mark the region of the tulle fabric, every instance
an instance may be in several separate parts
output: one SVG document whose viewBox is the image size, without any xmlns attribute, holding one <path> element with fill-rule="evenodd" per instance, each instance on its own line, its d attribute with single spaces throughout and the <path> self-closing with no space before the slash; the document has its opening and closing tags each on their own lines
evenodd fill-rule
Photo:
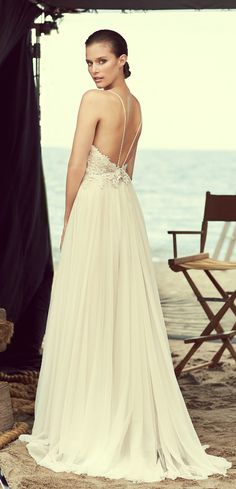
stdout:
<svg viewBox="0 0 236 489">
<path fill-rule="evenodd" d="M 77 194 L 70 216 L 61 252 L 59 266 L 54 278 L 43 351 L 43 358 L 35 404 L 35 421 L 31 435 L 21 435 L 20 440 L 26 442 L 28 451 L 38 464 L 57 472 L 64 471 L 116 479 L 122 478 L 136 482 L 147 482 L 160 481 L 166 478 L 204 479 L 213 474 L 225 474 L 231 463 L 223 458 L 207 454 L 200 442 L 191 421 L 175 376 L 157 287 L 151 253 L 141 207 L 132 183 L 120 170 L 94 147 L 91 151 L 88 170 Z"/>
</svg>

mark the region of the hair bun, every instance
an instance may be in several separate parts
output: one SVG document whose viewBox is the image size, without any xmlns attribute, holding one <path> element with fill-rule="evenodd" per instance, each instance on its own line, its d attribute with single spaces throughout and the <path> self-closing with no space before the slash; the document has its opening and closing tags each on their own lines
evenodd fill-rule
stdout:
<svg viewBox="0 0 236 489">
<path fill-rule="evenodd" d="M 126 61 L 123 67 L 124 75 L 125 78 L 129 77 L 131 74 L 131 73 L 128 62 Z"/>
</svg>

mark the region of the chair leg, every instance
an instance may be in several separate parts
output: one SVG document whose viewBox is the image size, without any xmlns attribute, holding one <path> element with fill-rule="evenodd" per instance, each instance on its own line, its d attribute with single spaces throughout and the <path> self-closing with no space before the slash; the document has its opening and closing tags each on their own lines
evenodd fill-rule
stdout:
<svg viewBox="0 0 236 489">
<path fill-rule="evenodd" d="M 223 343 L 217 353 L 213 356 L 212 361 L 214 365 L 210 365 L 213 366 L 215 365 L 215 363 L 219 363 L 219 361 L 224 352 L 225 348 L 226 350 L 226 345 Z M 236 322 L 232 328 L 232 330 L 236 330 Z M 234 299 L 232 300 L 235 300 L 236 298 L 236 290 L 234 294 L 233 293 Z M 235 358 L 235 357 L 233 354 L 232 356 Z M 234 352 L 235 354 L 235 349 Z M 231 351 L 230 353 L 232 354 Z M 231 346 L 233 346 L 232 344 Z"/>
<path fill-rule="evenodd" d="M 223 298 L 226 299 L 229 297 L 230 297 L 231 294 L 228 293 L 224 291 L 224 290 L 220 285 L 216 279 L 209 270 L 204 270 L 206 274 L 213 284 Z M 232 311 L 236 316 L 236 304 L 235 306 L 233 302 L 230 307 Z"/>
<path fill-rule="evenodd" d="M 203 297 L 199 290 L 193 281 L 187 270 L 183 271 L 185 276 L 196 296 L 198 300 L 202 306 L 206 314 L 210 321 L 204 329 L 200 336 L 208 335 L 215 329 L 219 333 L 224 333 L 224 330 L 219 321 L 222 318 L 229 307 L 233 310 L 235 307 L 233 303 L 236 297 L 236 291 L 230 296 L 222 290 L 227 297 L 227 299 L 225 303 L 215 315 L 206 302 L 205 303 Z M 204 341 L 199 339 L 194 344 L 189 351 L 185 356 L 179 363 L 175 368 L 175 372 L 178 377 L 186 365 L 186 364 L 193 355 L 198 349 Z M 224 338 L 226 339 L 222 339 L 223 343 L 222 347 L 220 348 L 221 354 L 214 356 L 209 364 L 211 367 L 215 366 L 218 362 L 224 351 L 227 348 L 231 354 L 236 361 L 236 352 L 231 342 L 228 338 Z M 236 327 L 236 323 L 234 326 Z"/>
<path fill-rule="evenodd" d="M 213 367 L 218 363 L 223 353 L 226 348 L 228 349 L 232 357 L 236 360 L 236 352 L 229 338 L 228 338 L 224 340 L 223 341 L 222 339 L 223 343 L 218 351 L 213 357 L 210 366 Z M 226 311 L 230 308 L 231 303 L 233 303 L 236 298 L 236 290 L 233 295 L 230 297 L 228 299 L 222 307 L 217 313 L 214 318 L 212 324 L 216 322 L 215 329 L 218 330 L 219 328 L 222 329 L 222 334 L 224 331 L 219 323 L 219 319 L 221 319 L 224 315 Z M 232 330 L 236 330 L 236 323 L 235 323 L 232 329 Z"/>
<path fill-rule="evenodd" d="M 184 357 L 176 366 L 174 370 L 177 377 L 180 375 L 183 370 L 185 366 L 193 355 L 199 348 L 201 345 L 201 343 L 195 343 Z"/>
<path fill-rule="evenodd" d="M 236 291 L 230 296 L 229 294 L 225 292 L 216 279 L 209 270 L 205 270 L 205 272 L 208 277 L 216 288 L 223 298 L 226 298 L 231 297 L 232 300 L 230 306 L 229 306 L 236 316 L 236 307 L 234 303 L 234 301 L 236 298 Z M 215 365 L 215 362 L 218 363 L 226 347 L 224 343 L 219 350 L 214 356 L 212 360 Z M 236 330 L 236 322 L 235 322 L 232 328 L 232 330 Z"/>
<path fill-rule="evenodd" d="M 225 300 L 225 304 L 219 310 L 215 315 L 205 300 L 197 287 L 190 276 L 187 271 L 184 271 L 185 276 L 198 299 L 207 316 L 210 320 L 210 322 L 202 333 L 201 336 L 204 334 L 210 334 L 215 328 L 218 333 L 223 333 L 224 330 L 219 321 L 223 316 L 226 312 L 229 307 L 236 315 L 236 306 L 234 305 L 234 301 L 236 297 L 236 291 L 230 295 L 226 293 L 221 287 L 213 276 L 209 271 L 205 271 L 210 279 L 217 289 L 221 294 Z M 225 344 L 225 348 L 229 346 L 230 351 L 234 355 L 235 351 L 230 341 L 228 339 L 224 340 Z M 218 318 L 218 322 L 215 321 L 216 324 L 213 324 L 212 320 L 217 317 Z M 232 329 L 234 330 L 236 327 L 236 322 Z M 213 327 L 209 327 L 212 323 Z"/>
<path fill-rule="evenodd" d="M 178 377 L 182 371 L 189 360 L 202 344 L 205 340 L 204 337 L 201 341 L 201 337 L 210 334 L 215 328 L 218 333 L 224 333 L 224 331 L 219 322 L 219 321 L 224 315 L 226 311 L 229 307 L 229 301 L 234 300 L 233 298 L 229 298 L 228 302 L 225 303 L 217 313 L 210 321 L 205 328 L 201 334 L 199 338 L 196 339 L 193 345 L 183 359 L 179 363 L 175 368 L 175 372 Z M 236 352 L 229 338 L 222 338 L 223 344 L 220 349 L 214 357 L 208 362 L 208 366 L 212 368 L 218 364 L 221 357 L 223 353 L 226 348 L 228 349 L 232 357 L 236 360 Z"/>
</svg>

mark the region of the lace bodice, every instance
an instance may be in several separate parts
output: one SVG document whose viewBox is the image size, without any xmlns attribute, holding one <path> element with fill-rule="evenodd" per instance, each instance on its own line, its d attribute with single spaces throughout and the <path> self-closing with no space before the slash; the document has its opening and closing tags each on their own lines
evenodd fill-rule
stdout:
<svg viewBox="0 0 236 489">
<path fill-rule="evenodd" d="M 103 188 L 106 182 L 110 182 L 114 187 L 118 187 L 121 182 L 128 184 L 132 181 L 126 171 L 127 163 L 126 163 L 119 167 L 111 161 L 109 157 L 101 153 L 95 145 L 92 144 L 88 159 L 87 166 L 83 180 L 83 187 L 87 186 L 91 181 L 98 184 L 100 188 Z"/>
<path fill-rule="evenodd" d="M 84 177 L 82 183 L 85 188 L 90 182 L 94 182 L 98 184 L 102 189 L 106 182 L 110 182 L 113 186 L 118 187 L 121 182 L 128 184 L 132 181 L 126 171 L 127 167 L 127 161 L 132 148 L 142 124 L 142 120 L 140 120 L 140 123 L 133 139 L 126 155 L 124 159 L 124 162 L 121 166 L 120 163 L 121 155 L 123 146 L 127 122 L 127 117 L 125 107 L 122 99 L 119 94 L 111 90 L 108 91 L 111 92 L 119 98 L 123 108 L 124 114 L 124 124 L 122 137 L 119 154 L 118 163 L 112 162 L 110 158 L 99 150 L 96 145 L 92 144 L 88 158 L 87 166 Z M 128 108 L 130 104 L 130 95 L 129 93 L 128 104 Z"/>
</svg>

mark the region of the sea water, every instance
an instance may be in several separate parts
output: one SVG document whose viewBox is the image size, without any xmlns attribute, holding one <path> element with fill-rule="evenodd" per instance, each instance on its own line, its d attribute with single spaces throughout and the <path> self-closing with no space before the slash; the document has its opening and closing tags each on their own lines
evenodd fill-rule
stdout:
<svg viewBox="0 0 236 489">
<path fill-rule="evenodd" d="M 154 261 L 166 261 L 173 256 L 172 245 L 172 237 L 166 232 L 170 230 L 200 230 L 203 216 L 206 190 L 217 194 L 236 194 L 236 151 L 163 150 L 147 149 L 139 149 L 137 153 L 132 182 L 134 186 L 143 212 L 152 255 Z M 58 262 L 60 251 L 60 239 L 62 231 L 65 205 L 65 193 L 67 166 L 70 150 L 66 148 L 43 147 L 43 166 L 46 186 L 53 256 L 54 263 Z M 200 241 L 198 235 L 184 235 L 178 237 L 178 252 L 180 256 L 193 254 L 199 252 Z M 205 249 L 212 255 L 224 223 L 209 223 L 208 237 Z M 230 228 L 222 250 L 223 258 L 234 229 L 233 223 Z M 231 259 L 236 260 L 236 244 Z"/>
</svg>

